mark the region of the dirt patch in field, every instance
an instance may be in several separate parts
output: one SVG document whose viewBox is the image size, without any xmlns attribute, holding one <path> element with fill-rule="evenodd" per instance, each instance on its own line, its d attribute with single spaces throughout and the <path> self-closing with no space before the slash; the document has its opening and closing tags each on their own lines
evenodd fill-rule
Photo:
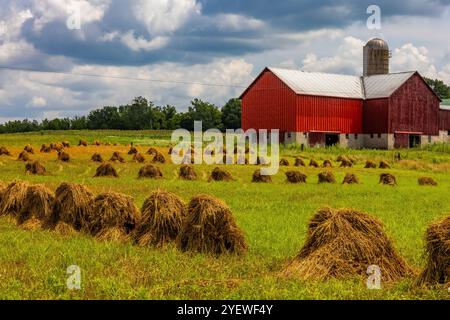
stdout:
<svg viewBox="0 0 450 320">
<path fill-rule="evenodd" d="M 429 177 L 420 177 L 418 180 L 418 184 L 422 186 L 437 186 L 438 184 L 433 178 Z"/>
<path fill-rule="evenodd" d="M 234 180 L 232 176 L 229 172 L 218 167 L 216 167 L 211 173 L 210 177 L 209 177 L 208 181 L 232 181 Z"/>
<path fill-rule="evenodd" d="M 326 171 L 318 174 L 318 182 L 319 184 L 326 183 L 336 183 L 336 179 L 334 175 L 331 171 Z"/>
<path fill-rule="evenodd" d="M 67 152 L 61 151 L 59 152 L 58 153 L 58 160 L 64 162 L 69 162 L 71 158 L 69 154 Z"/>
<path fill-rule="evenodd" d="M 161 170 L 157 167 L 153 165 L 149 164 L 147 165 L 146 165 L 140 169 L 138 174 L 138 178 L 146 178 L 159 179 L 163 178 L 163 174 Z"/>
<path fill-rule="evenodd" d="M 27 230 L 34 230 L 38 229 L 47 221 L 51 218 L 52 213 L 53 209 L 53 205 L 55 198 L 53 193 L 44 185 L 30 185 L 27 189 L 22 208 L 17 217 L 17 224 Z"/>
<path fill-rule="evenodd" d="M 175 241 L 179 234 L 187 213 L 187 209 L 185 203 L 177 195 L 161 190 L 157 190 L 150 195 L 150 197 L 145 200 L 141 210 L 142 218 L 134 234 L 134 241 L 140 246 L 146 246 L 151 245 L 159 247 Z"/>
<path fill-rule="evenodd" d="M 375 162 L 368 160 L 369 161 L 366 161 L 364 169 L 365 168 L 377 168 L 377 164 Z"/>
<path fill-rule="evenodd" d="M 30 160 L 30 157 L 28 152 L 26 151 L 22 151 L 18 156 L 17 161 L 23 161 L 25 162 Z"/>
<path fill-rule="evenodd" d="M 104 162 L 102 155 L 98 153 L 94 153 L 91 158 L 91 161 L 96 162 Z"/>
<path fill-rule="evenodd" d="M 272 177 L 269 175 L 262 175 L 261 173 L 261 169 L 259 169 L 255 171 L 252 176 L 252 182 L 257 183 L 268 183 L 272 182 Z"/>
<path fill-rule="evenodd" d="M 283 158 L 283 159 L 280 160 L 279 165 L 282 166 L 289 166 L 289 162 L 288 160 Z"/>
<path fill-rule="evenodd" d="M 306 183 L 307 176 L 304 174 L 298 171 L 289 171 L 285 173 L 287 180 L 290 183 Z"/>
<path fill-rule="evenodd" d="M 227 253 L 242 254 L 246 252 L 248 247 L 243 233 L 236 223 L 230 209 L 223 201 L 208 195 L 198 195 L 191 200 L 188 206 L 188 213 L 177 241 L 179 249 L 183 251 L 208 253 L 209 254 L 218 255 Z"/>
<path fill-rule="evenodd" d="M 384 161 L 380 161 L 379 166 L 380 169 L 390 169 L 391 167 L 388 163 Z"/>
<path fill-rule="evenodd" d="M 342 184 L 358 184 L 360 183 L 358 178 L 355 174 L 349 173 L 347 173 L 343 180 Z"/>
<path fill-rule="evenodd" d="M 30 162 L 25 165 L 25 170 L 27 174 L 38 175 L 47 175 L 47 171 L 45 167 L 38 161 L 32 161 L 34 162 Z"/>
<path fill-rule="evenodd" d="M 111 162 L 119 162 L 124 163 L 125 161 L 125 160 L 121 155 L 119 152 L 114 152 L 111 158 L 110 159 Z"/>
<path fill-rule="evenodd" d="M 311 159 L 309 163 L 309 166 L 312 167 L 318 168 L 319 166 L 318 162 L 313 159 Z"/>
<path fill-rule="evenodd" d="M 179 178 L 185 180 L 194 181 L 192 180 L 197 180 L 197 175 L 193 166 L 187 165 L 182 165 L 179 170 Z"/>
<path fill-rule="evenodd" d="M 94 177 L 113 177 L 118 178 L 119 176 L 115 168 L 109 163 L 102 163 L 96 170 L 96 175 L 95 173 Z"/>
<path fill-rule="evenodd" d="M 294 165 L 298 167 L 300 166 L 305 167 L 306 165 L 303 159 L 299 157 L 298 156 L 295 160 L 295 164 Z"/>
<path fill-rule="evenodd" d="M 391 174 L 387 173 L 383 173 L 379 175 L 381 176 L 380 177 L 379 184 L 389 185 L 392 186 L 396 186 L 397 184 L 397 182 L 396 177 Z"/>
<path fill-rule="evenodd" d="M 334 209 L 326 208 L 318 211 L 310 221 L 306 242 L 298 255 L 284 271 L 284 275 L 293 276 L 305 280 L 324 280 L 332 278 L 343 278 L 351 276 L 360 276 L 366 278 L 368 267 L 375 265 L 380 268 L 383 282 L 397 281 L 412 274 L 412 270 L 398 253 L 384 231 L 384 227 L 381 221 L 367 214 L 350 209 Z"/>
<path fill-rule="evenodd" d="M 0 156 L 4 155 L 9 156 L 11 156 L 11 154 L 7 148 L 3 146 L 1 146 L 0 149 Z"/>
<path fill-rule="evenodd" d="M 49 229 L 55 229 L 58 223 L 64 223 L 79 231 L 81 230 L 89 232 L 90 228 L 90 224 L 93 214 L 93 206 L 94 194 L 89 189 L 82 185 L 70 183 L 63 183 L 55 190 L 55 199 L 51 216 L 45 224 Z"/>
<path fill-rule="evenodd" d="M 29 183 L 24 181 L 16 180 L 10 184 L 3 190 L 0 205 L 0 215 L 6 215 L 17 216 L 22 209 L 26 195 Z"/>
<path fill-rule="evenodd" d="M 134 204 L 134 200 L 132 197 L 122 194 L 114 192 L 107 192 L 99 195 L 95 198 L 93 208 L 94 214 L 91 220 L 91 234 L 100 240 L 111 241 L 125 241 L 128 239 L 128 235 L 133 231 L 140 220 L 141 216 L 139 211 Z"/>
<path fill-rule="evenodd" d="M 425 251 L 426 249 L 427 261 L 426 266 L 419 276 L 417 282 L 420 285 L 428 286 L 429 285 L 450 284 L 450 217 L 447 217 L 430 225 L 427 230 L 425 238 L 426 244 Z"/>
</svg>

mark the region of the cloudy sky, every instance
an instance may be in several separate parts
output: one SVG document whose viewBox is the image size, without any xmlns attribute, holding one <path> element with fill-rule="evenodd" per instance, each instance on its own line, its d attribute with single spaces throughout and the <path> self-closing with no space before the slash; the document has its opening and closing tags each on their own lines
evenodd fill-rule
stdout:
<svg viewBox="0 0 450 320">
<path fill-rule="evenodd" d="M 173 104 L 181 111 L 186 110 L 191 99 L 198 97 L 220 105 L 230 98 L 238 96 L 259 72 L 266 66 L 297 68 L 307 71 L 341 73 L 358 75 L 362 73 L 362 45 L 371 37 L 382 37 L 387 40 L 392 51 L 391 71 L 418 70 L 424 75 L 450 82 L 450 0 L 356 1 L 330 0 L 129 0 L 0 0 L 0 122 L 13 119 L 33 118 L 37 119 L 86 114 L 91 109 L 106 105 L 126 104 L 135 96 L 144 96 L 158 104 Z M 370 30 L 367 26 L 367 9 L 372 3 L 381 7 L 381 29 Z M 6 68 L 49 71 L 56 73 L 41 73 L 3 69 Z M 131 79 L 145 79 L 158 81 L 140 81 Z M 101 75 L 101 78 L 80 75 Z M 80 26 L 78 30 L 78 11 Z"/>
</svg>

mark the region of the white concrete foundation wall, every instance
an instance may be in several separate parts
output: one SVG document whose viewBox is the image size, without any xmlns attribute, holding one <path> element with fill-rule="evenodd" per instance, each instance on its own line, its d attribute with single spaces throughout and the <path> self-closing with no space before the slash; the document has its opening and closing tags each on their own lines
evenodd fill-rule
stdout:
<svg viewBox="0 0 450 320">
<path fill-rule="evenodd" d="M 389 134 L 365 134 L 363 135 L 364 141 L 364 148 L 373 149 L 389 149 Z"/>
<path fill-rule="evenodd" d="M 432 136 L 422 135 L 421 138 L 421 145 L 424 146 L 431 144 L 445 143 L 449 141 L 448 132 L 446 131 L 440 131 L 438 136 Z"/>
</svg>

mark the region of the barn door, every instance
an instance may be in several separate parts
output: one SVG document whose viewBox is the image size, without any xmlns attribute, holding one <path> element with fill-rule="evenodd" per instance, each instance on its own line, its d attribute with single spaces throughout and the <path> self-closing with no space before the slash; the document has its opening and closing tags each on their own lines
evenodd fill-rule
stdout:
<svg viewBox="0 0 450 320">
<path fill-rule="evenodd" d="M 317 145 L 324 146 L 326 141 L 326 134 L 324 133 L 311 132 L 310 134 L 309 132 L 309 145 L 313 147 Z"/>
<path fill-rule="evenodd" d="M 395 139 L 394 147 L 397 149 L 402 148 L 408 148 L 409 146 L 409 134 L 397 133 L 396 133 L 394 137 Z"/>
</svg>

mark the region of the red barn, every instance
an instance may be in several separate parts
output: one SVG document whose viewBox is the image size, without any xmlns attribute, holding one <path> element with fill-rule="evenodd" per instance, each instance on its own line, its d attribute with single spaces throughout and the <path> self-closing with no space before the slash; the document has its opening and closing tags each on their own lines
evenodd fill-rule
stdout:
<svg viewBox="0 0 450 320">
<path fill-rule="evenodd" d="M 311 145 L 331 145 L 338 144 L 355 148 L 382 148 L 407 147 L 441 141 L 447 137 L 447 129 L 443 128 L 443 121 L 440 115 L 440 99 L 417 72 L 410 72 L 372 75 L 361 77 L 353 76 L 303 72 L 299 70 L 292 70 L 273 68 L 266 68 L 241 96 L 242 102 L 242 129 L 279 129 L 281 142 Z"/>
</svg>

